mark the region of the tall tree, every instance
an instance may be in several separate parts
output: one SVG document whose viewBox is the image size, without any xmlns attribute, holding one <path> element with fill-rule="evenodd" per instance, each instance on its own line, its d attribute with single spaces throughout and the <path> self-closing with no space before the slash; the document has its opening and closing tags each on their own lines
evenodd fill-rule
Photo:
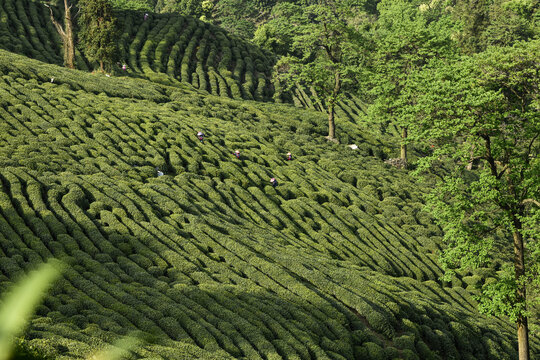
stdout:
<svg viewBox="0 0 540 360">
<path fill-rule="evenodd" d="M 449 21 L 449 16 L 442 4 L 435 2 L 431 5 L 418 5 L 419 1 L 413 2 L 406 0 L 382 0 L 378 5 L 379 15 L 373 33 L 375 48 L 371 69 L 372 74 L 370 78 L 371 92 L 375 99 L 374 104 L 371 108 L 371 114 L 373 119 L 385 125 L 392 124 L 399 129 L 401 138 L 400 147 L 400 158 L 406 167 L 408 160 L 408 150 L 407 146 L 409 131 L 408 124 L 409 114 L 402 111 L 407 105 L 414 103 L 416 94 L 404 91 L 412 73 L 422 68 L 433 58 L 451 57 L 453 53 L 453 43 L 451 39 L 451 31 L 452 25 Z"/>
<path fill-rule="evenodd" d="M 74 63 L 75 59 L 74 33 L 73 22 L 76 16 L 72 16 L 71 10 L 73 5 L 69 3 L 68 0 L 64 0 L 64 27 L 55 19 L 52 9 L 49 5 L 45 5 L 50 9 L 50 16 L 51 20 L 60 36 L 62 40 L 64 52 L 64 65 L 69 68 L 74 69 L 75 67 Z"/>
<path fill-rule="evenodd" d="M 441 160 L 454 169 L 436 188 L 429 198 L 429 207 L 444 231 L 447 246 L 440 258 L 449 276 L 457 269 L 466 270 L 488 264 L 503 264 L 496 282 L 484 284 L 479 302 L 480 310 L 489 314 L 509 316 L 516 324 L 520 360 L 529 360 L 528 329 L 528 308 L 540 299 L 530 297 L 534 292 L 526 290 L 540 286 L 540 92 L 540 41 L 536 40 L 509 48 L 490 48 L 485 52 L 449 65 L 438 62 L 433 70 L 425 71 L 415 80 L 415 90 L 420 94 L 417 105 L 407 109 L 415 115 L 409 126 L 414 126 L 418 141 L 428 139 L 438 144 L 433 154 L 420 162 L 419 169 L 426 169 Z M 466 170 L 471 155 L 480 162 L 479 169 L 472 173 Z"/>
<path fill-rule="evenodd" d="M 364 59 L 364 44 L 356 23 L 363 15 L 363 1 L 353 0 L 319 0 L 317 4 L 297 8 L 301 11 L 291 12 L 296 15 L 291 20 L 296 26 L 292 34 L 285 34 L 293 37 L 292 42 L 293 55 L 282 57 L 276 66 L 279 78 L 284 81 L 289 89 L 299 85 L 311 86 L 323 102 L 327 110 L 329 129 L 327 139 L 337 141 L 335 130 L 335 108 L 345 90 L 354 82 Z"/>
<path fill-rule="evenodd" d="M 99 63 L 101 72 L 105 71 L 105 64 L 110 65 L 114 63 L 117 52 L 116 39 L 117 33 L 116 22 L 116 18 L 113 13 L 113 9 L 109 0 L 80 0 L 80 7 L 81 11 L 80 24 L 81 28 L 80 35 L 82 41 L 85 48 L 85 54 L 90 61 L 95 61 Z"/>
</svg>

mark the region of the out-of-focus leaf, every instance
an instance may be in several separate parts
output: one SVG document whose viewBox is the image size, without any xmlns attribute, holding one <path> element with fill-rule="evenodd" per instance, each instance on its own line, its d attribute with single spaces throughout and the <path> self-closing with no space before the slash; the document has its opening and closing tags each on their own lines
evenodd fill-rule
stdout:
<svg viewBox="0 0 540 360">
<path fill-rule="evenodd" d="M 3 302 L 0 308 L 0 360 L 6 360 L 10 358 L 13 350 L 13 339 L 23 330 L 36 307 L 42 300 L 46 292 L 52 284 L 60 275 L 63 265 L 57 261 L 51 261 L 48 263 L 44 264 L 21 280 L 14 287 L 4 298 Z"/>
<path fill-rule="evenodd" d="M 140 337 L 135 334 L 131 334 L 120 339 L 112 345 L 106 349 L 100 351 L 92 356 L 88 357 L 88 360 L 118 360 L 123 358 L 129 354 L 131 350 L 135 349 L 142 341 Z"/>
</svg>

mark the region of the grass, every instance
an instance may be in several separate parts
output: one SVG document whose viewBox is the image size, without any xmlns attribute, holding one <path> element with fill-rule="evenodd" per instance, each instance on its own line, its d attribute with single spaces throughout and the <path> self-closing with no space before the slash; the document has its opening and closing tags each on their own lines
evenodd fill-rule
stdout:
<svg viewBox="0 0 540 360">
<path fill-rule="evenodd" d="M 421 190 L 405 172 L 383 164 L 383 149 L 362 137 L 362 129 L 351 123 L 338 124 L 338 131 L 348 133 L 348 141 L 359 145 L 358 151 L 325 141 L 325 116 L 318 112 L 298 109 L 290 105 L 243 101 L 210 95 L 179 84 L 172 86 L 126 77 L 109 77 L 68 70 L 0 50 L 0 282 L 2 291 L 29 268 L 52 257 L 63 260 L 69 266 L 40 305 L 24 336 L 26 344 L 59 359 L 81 358 L 137 329 L 152 335 L 158 340 L 135 349 L 133 357 L 159 359 L 356 359 L 361 358 L 484 359 L 516 357 L 513 325 L 503 320 L 480 315 L 467 289 L 475 274 L 462 274 L 454 286 L 437 281 L 442 272 L 436 261 L 441 232 L 422 210 Z M 206 135 L 205 144 L 200 144 L 195 134 L 201 129 Z M 270 187 L 269 178 L 278 178 L 279 187 Z M 538 353 L 539 345 L 535 338 L 532 353 Z M 293 153 L 294 161 L 285 161 L 288 151 Z M 241 150 L 241 160 L 231 153 Z M 158 178 L 156 168 L 165 173 Z"/>
</svg>

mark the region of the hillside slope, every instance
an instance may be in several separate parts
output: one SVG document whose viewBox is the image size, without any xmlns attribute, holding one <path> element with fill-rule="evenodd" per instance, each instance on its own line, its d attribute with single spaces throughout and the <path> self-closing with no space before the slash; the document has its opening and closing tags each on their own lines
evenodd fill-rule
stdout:
<svg viewBox="0 0 540 360">
<path fill-rule="evenodd" d="M 496 359 L 516 357 L 513 327 L 507 322 L 479 315 L 471 297 L 456 278 L 456 288 L 444 287 L 436 281 L 442 272 L 436 262 L 439 230 L 421 210 L 420 190 L 404 172 L 386 166 L 373 155 L 379 149 L 363 141 L 354 127 L 346 129 L 359 150 L 325 142 L 324 116 L 285 105 L 243 102 L 200 94 L 189 88 L 171 87 L 128 78 L 109 78 L 45 64 L 0 50 L 0 246 L 0 286 L 3 291 L 20 273 L 52 256 L 63 259 L 71 266 L 41 306 L 25 336 L 28 342 L 59 359 L 78 358 L 136 328 L 157 335 L 157 342 L 136 350 L 136 357 L 152 359 L 454 359 Z M 208 135 L 204 144 L 199 143 L 195 135 L 199 129 Z M 280 186 L 271 188 L 269 178 L 277 178 Z M 287 151 L 293 152 L 294 161 L 285 161 Z M 231 153 L 240 149 L 241 160 Z M 156 168 L 166 174 L 158 177 Z"/>
<path fill-rule="evenodd" d="M 142 12 L 132 11 L 118 11 L 118 21 L 119 31 L 121 35 L 118 39 L 118 62 L 128 64 L 127 73 L 138 77 L 142 76 L 170 83 L 175 80 L 191 84 L 196 88 L 218 95 L 241 99 L 271 100 L 274 93 L 271 81 L 271 74 L 274 57 L 245 41 L 230 36 L 222 29 L 195 19 L 177 14 L 153 14 L 145 21 Z M 61 41 L 50 20 L 49 9 L 34 0 L 6 0 L 0 3 L 0 46 L 5 49 L 51 63 L 62 64 Z M 93 69 L 82 52 L 78 52 L 76 58 L 78 68 L 84 70 Z M 61 8 L 54 8 L 57 20 L 62 18 Z"/>
<path fill-rule="evenodd" d="M 119 56 L 120 63 L 125 63 L 128 67 L 126 74 L 135 77 L 141 77 L 167 84 L 174 84 L 179 81 L 215 95 L 239 99 L 285 102 L 293 102 L 300 107 L 324 111 L 316 95 L 308 89 L 297 88 L 292 94 L 285 94 L 273 84 L 272 73 L 275 62 L 275 56 L 262 50 L 246 41 L 228 35 L 223 29 L 195 19 L 177 14 L 152 14 L 148 20 L 144 21 L 143 12 L 133 11 L 118 11 L 118 20 L 121 35 L 118 40 Z M 53 64 L 62 65 L 62 54 L 61 41 L 49 18 L 49 10 L 35 0 L 5 0 L 0 3 L 0 48 Z M 336 109 L 338 118 L 344 121 L 358 122 L 364 115 L 366 109 L 362 100 L 352 96 L 347 96 Z M 77 68 L 87 70 L 92 68 L 84 56 L 84 52 L 77 51 Z M 62 19 L 61 8 L 55 8 L 56 19 Z M 116 71 L 120 71 L 120 66 L 116 66 Z"/>
</svg>

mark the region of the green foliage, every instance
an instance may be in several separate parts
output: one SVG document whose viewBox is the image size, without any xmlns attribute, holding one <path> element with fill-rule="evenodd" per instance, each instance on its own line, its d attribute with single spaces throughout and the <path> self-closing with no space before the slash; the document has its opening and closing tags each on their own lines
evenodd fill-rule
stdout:
<svg viewBox="0 0 540 360">
<path fill-rule="evenodd" d="M 128 357 L 133 350 L 140 345 L 142 340 L 136 334 L 132 334 L 118 340 L 111 346 L 92 355 L 91 359 L 100 360 L 119 360 Z"/>
<path fill-rule="evenodd" d="M 116 40 L 118 33 L 115 16 L 114 16 L 111 4 L 109 0 L 82 0 L 79 5 L 81 13 L 79 22 L 81 29 L 79 35 L 85 48 L 85 53 L 89 60 L 98 62 L 100 65 L 100 70 L 104 72 L 104 66 L 110 67 L 115 61 L 117 54 Z"/>
<path fill-rule="evenodd" d="M 155 6 L 155 10 L 159 12 L 178 12 L 184 15 L 190 16 L 197 17 L 197 18 L 203 15 L 203 9 L 202 5 L 203 1 L 201 0 L 158 0 Z"/>
<path fill-rule="evenodd" d="M 43 265 L 18 283 L 5 297 L 0 310 L 0 360 L 9 359 L 12 353 L 14 338 L 21 333 L 27 323 L 35 308 L 45 295 L 45 293 L 52 283 L 60 274 L 62 264 L 55 262 L 51 262 Z"/>
<path fill-rule="evenodd" d="M 0 51 L 0 186 L 0 285 L 3 289 L 29 266 L 55 255 L 72 265 L 46 298 L 25 335 L 27 343 L 54 357 L 79 358 L 135 329 L 156 335 L 157 343 L 131 349 L 135 358 L 270 359 L 427 358 L 516 357 L 511 324 L 505 320 L 487 318 L 477 312 L 471 295 L 459 286 L 468 287 L 467 274 L 458 273 L 451 289 L 438 279 L 444 273 L 436 259 L 443 234 L 430 215 L 422 211 L 422 195 L 429 187 L 414 182 L 405 172 L 380 163 L 389 151 L 387 145 L 362 134 L 362 129 L 354 123 L 339 123 L 339 128 L 358 149 L 320 141 L 325 132 L 324 117 L 317 111 L 302 111 L 291 106 L 231 100 L 272 97 L 269 70 L 274 60 L 266 53 L 206 23 L 175 14 L 152 14 L 146 22 L 140 12 L 119 12 L 119 25 L 126 30 L 117 43 L 129 66 L 123 77 L 107 77 L 70 71 Z M 322 109 L 318 89 L 300 88 L 296 94 L 314 109 Z M 358 98 L 347 95 L 336 111 L 361 113 Z M 535 218 L 526 217 L 524 234 L 533 239 Z M 2 4 L 17 13 L 27 8 L 7 1 Z M 26 51 L 41 54 L 36 41 L 28 41 Z M 182 84 L 176 80 L 193 83 L 218 97 Z M 194 135 L 201 129 L 207 135 L 202 145 Z M 267 180 L 276 176 L 280 185 L 272 189 Z M 483 65 L 493 79 L 500 72 Z M 293 152 L 293 161 L 286 161 L 286 152 Z M 241 160 L 231 155 L 239 148 Z"/>
<path fill-rule="evenodd" d="M 309 84 L 315 91 L 329 117 L 329 138 L 334 139 L 334 116 L 335 108 L 347 87 L 353 83 L 358 72 L 364 50 L 361 46 L 360 34 L 351 22 L 351 18 L 358 15 L 361 10 L 360 4 L 354 1 L 337 1 L 330 0 L 303 8 L 299 6 L 290 8 L 286 13 L 289 18 L 284 18 L 279 22 L 287 21 L 296 25 L 291 35 L 291 27 L 285 29 L 280 22 L 275 26 L 274 31 L 286 31 L 280 37 L 292 43 L 291 47 L 296 55 L 281 58 L 276 65 L 278 79 L 290 90 L 299 85 Z M 269 42 L 267 38 L 262 42 Z"/>
<path fill-rule="evenodd" d="M 111 0 L 112 5 L 116 8 L 123 9 L 149 11 L 153 10 L 153 2 L 155 1 L 145 0 Z"/>
<path fill-rule="evenodd" d="M 488 46 L 510 46 L 518 41 L 531 39 L 538 35 L 540 30 L 538 21 L 539 15 L 539 9 L 533 0 L 521 0 L 503 1 L 499 0 L 481 1 L 459 0 L 453 6 L 453 14 L 459 25 L 459 29 L 456 33 L 456 37 L 463 52 L 469 54 L 485 51 Z"/>
<path fill-rule="evenodd" d="M 427 65 L 431 59 L 451 58 L 455 52 L 453 45 L 452 34 L 453 24 L 449 21 L 450 15 L 442 2 L 435 1 L 428 5 L 418 6 L 417 2 L 412 2 L 403 0 L 395 1 L 382 1 L 378 5 L 379 16 L 373 27 L 371 42 L 374 51 L 369 64 L 368 78 L 365 80 L 375 103 L 369 109 L 370 121 L 375 123 L 390 124 L 397 127 L 396 135 L 402 137 L 400 141 L 393 140 L 402 146 L 402 159 L 408 161 L 403 152 L 408 142 L 407 137 L 407 131 L 411 116 L 406 107 L 416 102 L 416 92 L 407 92 L 407 84 L 410 80 L 412 74 Z"/>
<path fill-rule="evenodd" d="M 121 64 L 127 64 L 127 70 L 120 72 L 124 75 L 139 76 L 164 84 L 181 86 L 176 80 L 204 87 L 213 94 L 223 96 L 267 101 L 273 98 L 277 101 L 291 101 L 291 96 L 280 88 L 280 84 L 270 81 L 275 59 L 273 55 L 238 39 L 234 40 L 221 29 L 178 14 L 151 14 L 146 22 L 143 13 L 135 11 L 115 11 L 119 33 L 116 43 L 118 48 L 117 57 Z M 56 38 L 56 31 L 51 24 L 42 25 L 40 17 L 48 18 L 48 9 L 31 0 L 16 1 L 10 0 L 4 3 L 9 15 L 0 8 L 0 14 L 6 17 L 6 28 L 0 28 L 0 33 L 8 39 L 0 44 L 7 49 L 53 63 L 61 63 L 61 49 Z M 357 121 L 355 116 L 365 114 L 365 103 L 349 95 L 347 100 L 340 101 L 336 107 L 336 116 L 340 119 Z M 321 101 L 314 91 L 307 91 L 306 98 L 297 98 L 300 106 L 313 108 L 319 111 L 326 111 L 319 105 Z M 77 53 L 77 68 L 87 69 L 89 61 L 83 46 Z M 234 66 L 239 55 L 240 63 L 245 56 L 251 58 L 254 70 Z M 204 57 L 193 56 L 200 42 L 206 42 L 210 47 L 210 51 L 204 51 Z M 145 9 L 142 2 L 130 1 L 121 6 L 130 9 Z M 31 43 L 26 38 L 26 33 L 36 33 L 40 40 L 35 37 Z M 269 10 L 274 4 L 270 2 L 255 4 Z M 202 79 L 203 72 L 206 81 L 192 81 L 193 72 L 197 73 L 197 80 Z M 119 74 L 120 67 L 112 66 L 113 73 Z M 191 51 L 186 51 L 186 44 L 193 42 Z M 54 13 L 62 11 L 63 5 L 58 11 L 53 7 Z M 14 38 L 12 27 L 17 29 Z M 233 55 L 232 48 L 239 49 Z M 187 72 L 182 72 L 182 68 L 186 68 Z M 192 39 L 194 34 L 200 36 Z M 179 38 L 175 34 L 181 34 Z"/>
<path fill-rule="evenodd" d="M 540 132 L 538 113 L 538 67 L 539 41 L 518 44 L 510 48 L 492 48 L 482 54 L 456 62 L 449 66 L 439 65 L 418 77 L 416 91 L 421 92 L 422 82 L 429 78 L 431 94 L 423 93 L 415 110 L 421 120 L 417 124 L 418 138 L 429 139 L 438 145 L 433 154 L 422 160 L 418 169 L 423 169 L 445 160 L 452 171 L 429 197 L 432 212 L 445 232 L 444 238 L 448 245 L 441 258 L 444 267 L 450 275 L 454 269 L 472 269 L 488 264 L 505 263 L 514 268 L 513 276 L 506 266 L 496 282 L 484 285 L 480 308 L 485 312 L 506 315 L 515 320 L 525 315 L 526 303 L 535 299 L 526 299 L 523 290 L 537 274 L 535 251 L 539 237 L 537 211 L 530 208 L 538 205 L 540 164 L 537 160 L 540 144 L 538 140 Z M 481 162 L 476 173 L 469 173 L 465 167 L 476 159 Z M 513 261 L 515 251 L 520 255 Z"/>
<path fill-rule="evenodd" d="M 277 4 L 272 8 L 271 19 L 257 28 L 252 41 L 259 46 L 272 52 L 278 55 L 286 55 L 291 53 L 296 49 L 293 49 L 293 39 L 296 34 L 296 26 L 300 25 L 300 18 L 302 11 L 302 7 L 290 2 L 285 2 Z M 296 25 L 291 27 L 291 22 Z"/>
</svg>

